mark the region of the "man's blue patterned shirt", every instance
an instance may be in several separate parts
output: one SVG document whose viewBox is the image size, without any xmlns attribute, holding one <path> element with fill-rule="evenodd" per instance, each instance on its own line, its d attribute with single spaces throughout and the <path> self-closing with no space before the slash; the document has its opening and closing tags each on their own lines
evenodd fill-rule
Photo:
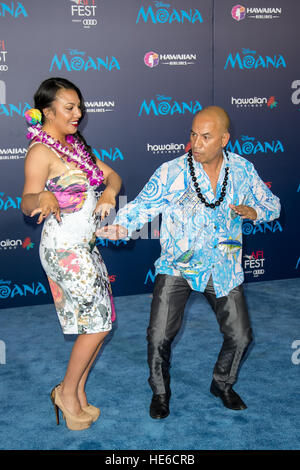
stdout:
<svg viewBox="0 0 300 470">
<path fill-rule="evenodd" d="M 255 209 L 257 213 L 255 224 L 276 219 L 280 213 L 280 202 L 258 175 L 252 163 L 236 154 L 228 153 L 224 158 L 217 185 L 215 197 L 209 178 L 203 168 L 201 163 L 194 161 L 195 173 L 201 191 L 207 202 L 212 203 L 219 199 L 225 174 L 225 166 L 229 167 L 228 181 L 225 199 L 214 209 L 209 208 L 200 202 L 191 179 L 187 159 L 187 154 L 162 164 L 155 172 L 138 196 L 119 211 L 113 223 L 127 227 L 129 237 L 135 231 L 161 213 L 161 225 L 160 232 L 161 254 L 155 263 L 156 273 L 183 276 L 194 290 L 203 292 L 211 275 L 212 275 L 216 296 L 221 297 L 227 295 L 229 291 L 243 282 L 244 276 L 242 265 L 242 227 L 243 219 L 230 208 L 229 204 L 237 205 L 242 204 L 247 205 Z"/>
</svg>

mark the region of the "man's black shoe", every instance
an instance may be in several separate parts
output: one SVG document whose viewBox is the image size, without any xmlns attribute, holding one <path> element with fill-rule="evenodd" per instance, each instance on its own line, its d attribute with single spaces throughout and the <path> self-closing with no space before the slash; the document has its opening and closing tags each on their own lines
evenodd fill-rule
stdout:
<svg viewBox="0 0 300 470">
<path fill-rule="evenodd" d="M 153 395 L 150 407 L 150 416 L 154 419 L 161 419 L 166 418 L 169 414 L 170 413 L 169 408 L 169 403 L 170 395 L 166 393 L 164 394 L 153 394 Z"/>
<path fill-rule="evenodd" d="M 226 407 L 233 410 L 242 410 L 247 408 L 247 407 L 240 397 L 232 388 L 232 386 L 226 386 L 225 390 L 221 390 L 216 384 L 213 380 L 210 388 L 210 392 L 215 396 L 220 397 L 225 407 Z"/>
</svg>

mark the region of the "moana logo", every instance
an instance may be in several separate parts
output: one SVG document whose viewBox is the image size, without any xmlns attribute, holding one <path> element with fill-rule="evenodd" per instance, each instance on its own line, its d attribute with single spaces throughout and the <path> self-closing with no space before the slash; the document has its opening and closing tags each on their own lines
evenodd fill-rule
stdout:
<svg viewBox="0 0 300 470">
<path fill-rule="evenodd" d="M 18 2 L 11 1 L 9 6 L 7 3 L 1 2 L 0 3 L 0 17 L 4 17 L 9 16 L 14 18 L 18 18 L 19 16 L 23 16 L 24 18 L 28 17 L 28 15 L 22 3 Z"/>
<path fill-rule="evenodd" d="M 193 24 L 198 23 L 203 23 L 203 19 L 201 14 L 198 9 L 193 9 L 185 10 L 181 9 L 179 10 L 172 8 L 170 4 L 159 1 L 155 1 L 154 4 L 156 8 L 155 10 L 151 5 L 146 10 L 143 5 L 140 9 L 138 13 L 136 23 L 143 21 L 146 23 L 149 21 L 155 24 L 177 23 L 178 24 L 189 23 Z"/>
<path fill-rule="evenodd" d="M 49 70 L 52 71 L 56 69 L 60 71 L 64 69 L 71 72 L 74 71 L 83 71 L 92 70 L 99 71 L 106 70 L 110 71 L 114 69 L 120 70 L 120 66 L 118 60 L 113 56 L 110 57 L 106 56 L 105 58 L 97 57 L 86 56 L 85 52 L 74 50 L 69 50 L 70 58 L 66 54 L 62 54 L 60 59 L 56 53 L 52 59 Z"/>
<path fill-rule="evenodd" d="M 269 56 L 263 56 L 256 53 L 256 51 L 252 51 L 249 49 L 242 49 L 242 54 L 236 52 L 235 56 L 230 53 L 225 63 L 224 70 L 231 66 L 233 69 L 236 67 L 240 68 L 241 70 L 245 70 L 261 68 L 265 69 L 274 68 L 276 69 L 281 68 L 286 68 L 286 63 L 284 58 L 281 54 L 277 55 Z"/>
<path fill-rule="evenodd" d="M 194 114 L 202 109 L 200 102 L 196 100 L 192 100 L 188 102 L 179 102 L 174 100 L 173 101 L 171 97 L 167 97 L 163 95 L 157 95 L 156 99 L 157 100 L 153 99 L 148 102 L 144 100 L 140 108 L 138 116 L 140 116 L 144 113 L 147 115 L 153 114 L 156 116 L 160 116 L 189 113 Z"/>
<path fill-rule="evenodd" d="M 47 291 L 43 284 L 40 282 L 37 283 L 33 282 L 30 284 L 14 284 L 10 281 L 0 281 L 0 299 L 13 298 L 17 296 L 24 296 L 31 295 L 36 296 L 42 294 L 47 294 Z"/>
<path fill-rule="evenodd" d="M 231 152 L 236 153 L 242 156 L 245 155 L 255 155 L 258 153 L 265 154 L 269 154 L 271 153 L 276 154 L 279 152 L 284 152 L 284 148 L 282 142 L 279 140 L 275 139 L 269 142 L 267 141 L 262 141 L 258 140 L 253 137 L 246 136 L 242 134 L 240 142 L 238 139 L 233 142 L 230 140 L 227 145 L 227 149 Z"/>
</svg>

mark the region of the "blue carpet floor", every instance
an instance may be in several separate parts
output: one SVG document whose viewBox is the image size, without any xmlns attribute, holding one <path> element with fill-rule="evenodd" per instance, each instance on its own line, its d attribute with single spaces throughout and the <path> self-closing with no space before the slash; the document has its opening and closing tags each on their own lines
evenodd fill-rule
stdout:
<svg viewBox="0 0 300 470">
<path fill-rule="evenodd" d="M 151 296 L 147 294 L 116 298 L 117 320 L 88 380 L 87 391 L 89 401 L 101 408 L 101 418 L 87 430 L 79 432 L 68 431 L 63 421 L 57 427 L 53 408 L 49 395 L 51 388 L 59 382 L 63 376 L 74 339 L 62 335 L 53 305 L 48 305 L 0 310 L 0 338 L 6 345 L 6 364 L 0 364 L 0 449 L 5 450 L 161 450 L 300 450 L 299 420 L 300 416 L 300 390 L 299 386 L 300 364 L 300 331 L 299 322 L 300 300 L 300 279 L 245 284 L 245 289 L 255 340 L 241 369 L 235 389 L 249 406 L 245 411 L 234 411 L 224 408 L 219 400 L 209 393 L 212 371 L 222 340 L 214 315 L 203 296 L 193 293 L 188 303 L 182 330 L 174 343 L 171 374 L 172 383 L 171 415 L 163 421 L 152 420 L 148 414 L 151 392 L 147 382 L 148 376 L 146 357 L 146 329 L 148 322 Z M 292 346 L 299 339 L 299 354 Z"/>
</svg>

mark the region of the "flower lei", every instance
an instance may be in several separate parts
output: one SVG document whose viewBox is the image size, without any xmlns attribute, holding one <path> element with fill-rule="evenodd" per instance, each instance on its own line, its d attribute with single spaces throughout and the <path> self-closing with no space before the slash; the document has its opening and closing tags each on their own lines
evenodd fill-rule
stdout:
<svg viewBox="0 0 300 470">
<path fill-rule="evenodd" d="M 44 143 L 65 155 L 68 162 L 74 162 L 79 168 L 81 170 L 86 173 L 88 179 L 91 186 L 98 186 L 103 182 L 104 178 L 103 173 L 93 161 L 89 153 L 81 142 L 72 135 L 66 135 L 66 141 L 72 145 L 72 150 L 67 147 L 64 147 L 59 141 L 54 139 L 42 130 L 41 121 L 41 115 L 40 111 L 32 108 L 24 114 L 31 127 L 28 128 L 27 138 L 31 141 L 34 137 L 36 142 Z"/>
</svg>

